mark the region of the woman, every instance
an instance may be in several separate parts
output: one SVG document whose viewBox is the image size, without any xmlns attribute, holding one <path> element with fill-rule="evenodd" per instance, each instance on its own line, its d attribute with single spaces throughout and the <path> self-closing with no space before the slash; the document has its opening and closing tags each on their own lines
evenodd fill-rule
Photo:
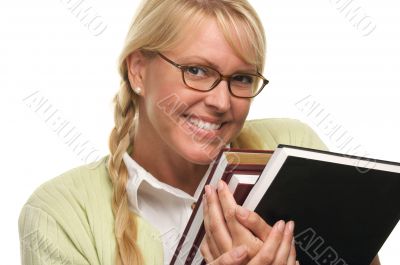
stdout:
<svg viewBox="0 0 400 265">
<path fill-rule="evenodd" d="M 127 174 L 126 170 L 121 162 L 121 156 L 133 141 L 131 156 L 137 164 L 144 168 L 160 182 L 157 186 L 150 184 L 156 180 L 151 180 L 143 190 L 142 198 L 153 211 L 139 207 L 140 202 L 138 198 L 133 198 L 131 205 L 134 210 L 147 220 L 161 219 L 160 223 L 156 221 L 152 222 L 162 234 L 167 233 L 176 226 L 181 233 L 190 214 L 187 204 L 179 208 L 176 201 L 188 194 L 194 195 L 213 158 L 219 150 L 237 136 L 244 123 L 249 110 L 251 98 L 257 94 L 267 82 L 259 73 L 263 68 L 265 46 L 263 29 L 253 9 L 244 1 L 149 1 L 142 7 L 128 35 L 126 47 L 121 56 L 121 73 L 123 78 L 121 90 L 115 99 L 116 103 L 116 119 L 117 125 L 111 136 L 111 156 L 108 164 L 114 185 L 113 206 L 116 223 L 125 218 L 125 225 L 116 228 L 121 263 L 129 264 L 128 260 L 138 260 L 132 228 L 129 224 L 135 222 L 135 218 L 129 211 L 124 196 Z M 204 249 L 209 262 L 223 254 L 206 244 Z M 164 242 L 164 262 L 169 262 L 174 246 L 167 247 L 168 242 Z M 140 184 L 136 184 L 132 189 L 139 190 L 133 197 L 140 196 Z M 138 112 L 137 122 L 133 121 L 135 110 Z M 282 254 L 287 261 L 289 252 Z M 231 76 L 221 78 L 220 73 Z M 160 196 L 153 196 L 160 189 Z M 186 216 L 179 220 L 182 215 Z"/>
<path fill-rule="evenodd" d="M 190 215 L 191 205 L 199 196 L 201 184 L 212 160 L 221 148 L 228 144 L 239 134 L 248 113 L 252 98 L 260 92 L 268 81 L 260 74 L 264 69 L 265 37 L 260 21 L 252 7 L 244 0 L 149 0 L 143 2 L 130 29 L 120 59 L 121 88 L 115 98 L 115 126 L 110 136 L 110 155 L 97 163 L 76 168 L 41 186 L 31 197 L 22 210 L 19 222 L 22 264 L 168 264 L 176 245 L 171 243 L 182 231 Z M 206 261 L 215 264 L 296 264 L 293 236 L 294 223 L 280 221 L 271 228 L 255 214 L 237 206 L 222 181 L 217 191 L 212 187 L 206 186 L 205 223 L 208 236 L 201 249 Z"/>
</svg>

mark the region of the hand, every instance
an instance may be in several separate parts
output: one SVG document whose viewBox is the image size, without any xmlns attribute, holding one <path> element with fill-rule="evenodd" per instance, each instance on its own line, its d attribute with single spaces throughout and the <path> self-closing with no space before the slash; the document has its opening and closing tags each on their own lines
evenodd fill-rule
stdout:
<svg viewBox="0 0 400 265">
<path fill-rule="evenodd" d="M 298 264 L 294 250 L 294 248 L 289 241 L 285 240 L 285 235 L 288 235 L 283 221 L 279 221 L 274 226 L 269 236 L 256 255 L 247 263 L 248 253 L 248 249 L 243 245 L 235 248 L 223 254 L 216 259 L 211 258 L 212 262 L 207 264 L 214 265 L 237 265 L 241 264 L 254 265 L 279 265 L 284 264 L 293 265 Z M 207 253 L 211 253 L 206 242 L 202 251 L 203 255 Z M 284 235 L 282 232 L 285 230 Z"/>
<path fill-rule="evenodd" d="M 204 224 L 206 232 L 203 247 L 209 249 L 210 254 L 206 255 L 203 254 L 207 262 L 213 260 L 234 247 L 243 244 L 248 247 L 249 257 L 253 257 L 261 247 L 266 236 L 260 239 L 254 236 L 252 232 L 237 221 L 235 215 L 237 205 L 231 193 L 226 187 L 225 183 L 220 182 L 218 194 L 212 186 L 207 185 L 205 188 L 205 195 L 203 198 Z M 269 232 L 270 228 L 268 225 L 266 227 Z"/>
<path fill-rule="evenodd" d="M 251 262 L 248 264 L 296 264 L 295 255 L 295 249 L 292 243 L 293 239 L 293 230 L 294 222 L 289 222 L 286 224 L 282 221 L 276 223 L 273 229 L 260 218 L 256 213 L 247 211 L 236 204 L 233 197 L 225 183 L 220 182 L 218 186 L 218 193 L 210 186 L 206 186 L 206 194 L 203 201 L 204 209 L 204 221 L 206 232 L 206 236 L 201 247 L 201 251 L 207 262 L 213 261 L 220 257 L 224 256 L 223 253 L 227 253 L 233 248 L 244 244 L 247 250 L 246 261 Z"/>
</svg>

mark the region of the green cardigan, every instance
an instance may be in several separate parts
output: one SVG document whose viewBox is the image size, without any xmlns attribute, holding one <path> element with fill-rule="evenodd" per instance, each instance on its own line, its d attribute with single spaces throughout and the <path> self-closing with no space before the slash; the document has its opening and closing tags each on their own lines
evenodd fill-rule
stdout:
<svg viewBox="0 0 400 265">
<path fill-rule="evenodd" d="M 106 165 L 108 156 L 105 156 L 99 161 L 70 170 L 40 186 L 31 196 L 22 209 L 19 219 L 19 228 L 22 264 L 27 265 L 51 264 L 62 265 L 72 264 L 109 265 L 114 264 L 116 242 L 114 232 L 114 220 L 111 208 L 112 188 Z M 247 121 L 239 137 L 231 144 L 235 147 L 248 148 L 274 149 L 278 143 L 283 143 L 322 149 L 326 149 L 326 147 L 312 130 L 306 125 L 295 120 L 287 119 L 267 119 Z M 158 265 L 163 264 L 163 247 L 158 231 L 142 218 L 138 218 L 138 243 L 147 265 Z"/>
</svg>

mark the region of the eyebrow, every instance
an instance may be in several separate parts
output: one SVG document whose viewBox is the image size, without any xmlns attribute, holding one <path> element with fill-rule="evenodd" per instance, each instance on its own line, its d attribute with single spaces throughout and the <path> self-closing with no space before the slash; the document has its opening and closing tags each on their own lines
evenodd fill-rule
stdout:
<svg viewBox="0 0 400 265">
<path fill-rule="evenodd" d="M 194 55 L 196 56 L 191 56 L 181 57 L 180 60 L 190 62 L 190 60 L 196 59 L 201 61 L 205 64 L 207 64 L 204 66 L 209 66 L 221 72 L 221 68 L 217 65 L 205 58 L 200 56 L 198 56 Z M 254 74 L 258 73 L 256 67 L 252 68 L 247 67 L 247 68 L 240 69 L 235 71 L 234 73 L 245 73 Z"/>
</svg>

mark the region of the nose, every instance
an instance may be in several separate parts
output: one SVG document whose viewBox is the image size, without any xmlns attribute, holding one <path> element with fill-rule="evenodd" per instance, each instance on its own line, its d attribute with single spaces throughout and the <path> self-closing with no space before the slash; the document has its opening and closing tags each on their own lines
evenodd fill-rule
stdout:
<svg viewBox="0 0 400 265">
<path fill-rule="evenodd" d="M 205 100 L 205 104 L 210 107 L 211 107 L 216 111 L 222 113 L 226 112 L 230 109 L 231 105 L 231 96 L 228 87 L 228 81 L 226 80 L 221 80 L 217 86 L 207 93 L 207 96 Z"/>
</svg>

